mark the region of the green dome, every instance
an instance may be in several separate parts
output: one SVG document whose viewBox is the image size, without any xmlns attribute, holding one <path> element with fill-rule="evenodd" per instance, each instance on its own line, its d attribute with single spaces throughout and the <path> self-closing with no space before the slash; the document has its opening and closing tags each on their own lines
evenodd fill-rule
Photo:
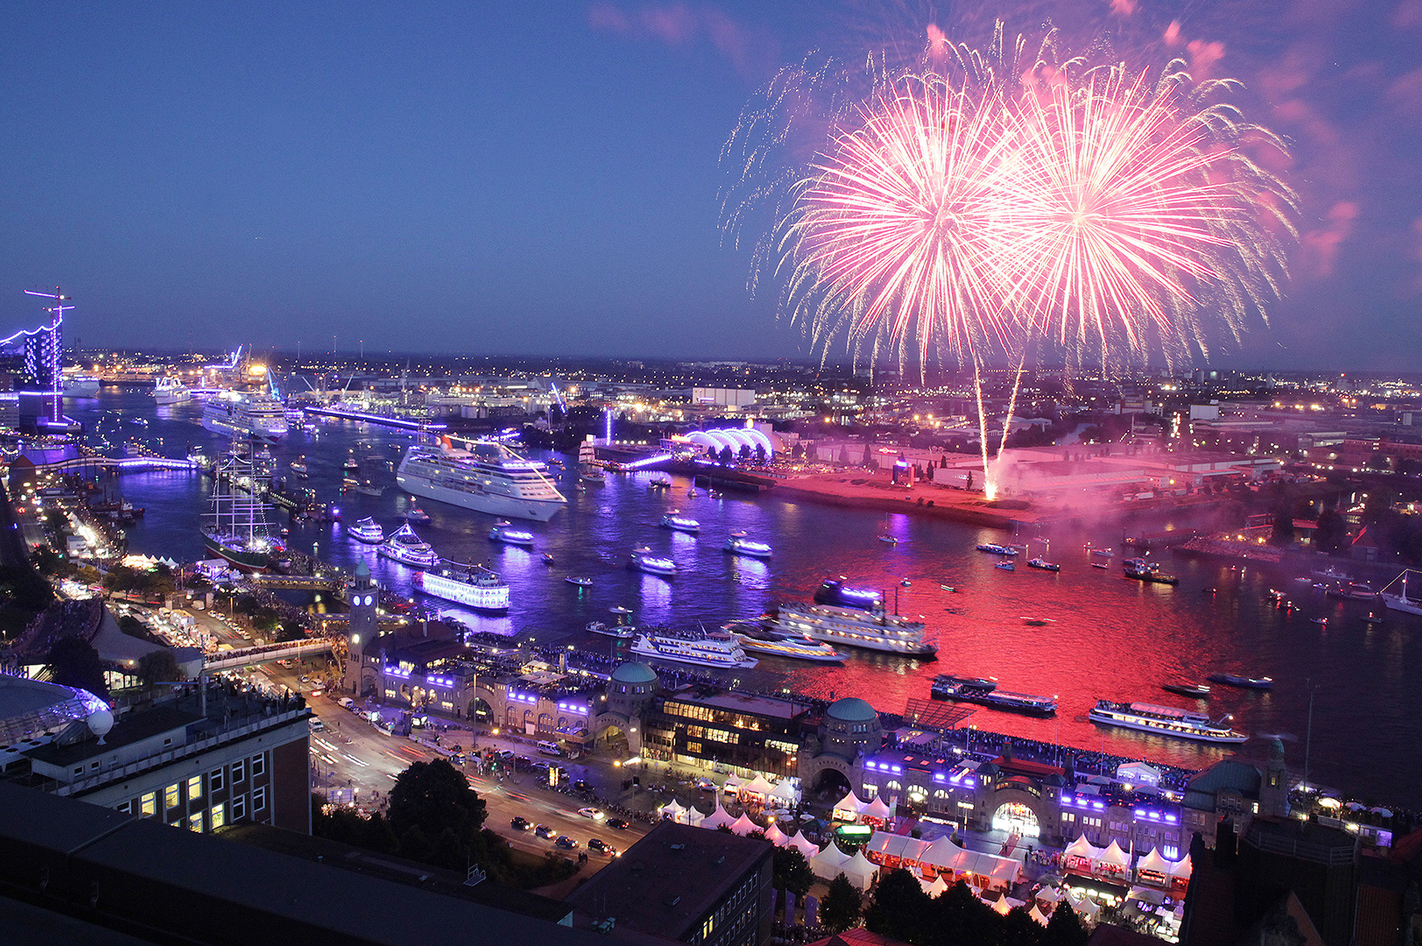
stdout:
<svg viewBox="0 0 1422 946">
<path fill-rule="evenodd" d="M 658 678 L 655 672 L 646 664 L 638 662 L 627 662 L 616 668 L 611 676 L 611 681 L 632 686 L 653 684 L 657 683 Z"/>
<path fill-rule="evenodd" d="M 840 699 L 829 705 L 825 712 L 828 717 L 839 721 L 855 723 L 877 721 L 878 715 L 872 706 L 862 699 L 850 697 Z"/>
</svg>

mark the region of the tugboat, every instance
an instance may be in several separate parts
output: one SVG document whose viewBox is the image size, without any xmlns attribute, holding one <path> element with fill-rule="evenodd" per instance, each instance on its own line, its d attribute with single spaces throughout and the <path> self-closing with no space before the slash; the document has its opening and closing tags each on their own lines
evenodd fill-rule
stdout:
<svg viewBox="0 0 1422 946">
<path fill-rule="evenodd" d="M 1060 572 L 1060 564 L 1047 561 L 1041 558 L 1032 558 L 1027 563 L 1028 567 L 1051 572 Z"/>
</svg>

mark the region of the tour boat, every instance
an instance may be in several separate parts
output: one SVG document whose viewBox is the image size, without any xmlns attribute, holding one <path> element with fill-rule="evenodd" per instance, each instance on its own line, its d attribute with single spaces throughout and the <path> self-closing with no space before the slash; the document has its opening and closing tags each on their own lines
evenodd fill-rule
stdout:
<svg viewBox="0 0 1422 946">
<path fill-rule="evenodd" d="M 773 553 L 771 547 L 766 543 L 748 539 L 745 532 L 734 532 L 728 538 L 723 546 L 724 551 L 739 555 L 756 558 L 767 559 L 771 558 Z"/>
<path fill-rule="evenodd" d="M 508 520 L 500 520 L 489 530 L 488 537 L 491 541 L 512 545 L 531 547 L 534 541 L 533 534 L 525 530 L 517 529 Z"/>
<path fill-rule="evenodd" d="M 700 532 L 700 524 L 697 520 L 679 515 L 676 509 L 661 518 L 660 525 L 664 528 L 691 534 L 696 534 Z"/>
<path fill-rule="evenodd" d="M 704 631 L 676 631 L 669 628 L 644 628 L 630 650 L 638 656 L 723 669 L 747 669 L 755 667 L 758 662 L 755 658 L 747 656 L 740 643 L 733 638 L 707 635 Z"/>
<path fill-rule="evenodd" d="M 192 397 L 192 392 L 178 379 L 164 376 L 158 379 L 151 393 L 157 406 L 168 406 L 189 401 Z"/>
<path fill-rule="evenodd" d="M 843 662 L 845 658 L 831 646 L 804 636 L 794 636 L 766 630 L 760 621 L 733 621 L 723 626 L 722 630 L 730 634 L 746 651 L 815 662 Z"/>
<path fill-rule="evenodd" d="M 343 462 L 343 470 L 351 472 L 359 471 L 359 463 L 352 450 L 348 452 L 348 456 Z"/>
<path fill-rule="evenodd" d="M 290 469 L 302 477 L 306 477 L 309 473 L 309 469 L 305 461 L 305 457 L 299 457 L 289 463 Z"/>
<path fill-rule="evenodd" d="M 475 610 L 494 612 L 503 612 L 509 610 L 510 586 L 495 573 L 484 566 L 462 564 L 442 559 L 438 566 L 415 574 L 413 583 L 425 593 L 457 602 Z"/>
<path fill-rule="evenodd" d="M 1240 744 L 1247 741 L 1248 736 L 1230 729 L 1227 724 L 1231 717 L 1226 716 L 1216 723 L 1200 713 L 1175 707 L 1136 702 L 1121 703 L 1100 699 L 1088 714 L 1089 719 L 1093 722 L 1198 741 L 1221 744 Z"/>
<path fill-rule="evenodd" d="M 348 531 L 351 536 L 359 541 L 369 544 L 379 544 L 384 541 L 384 535 L 383 528 L 370 517 L 361 519 L 353 526 L 349 527 Z"/>
<path fill-rule="evenodd" d="M 1005 570 L 1015 571 L 1015 566 L 1013 562 L 1009 560 L 995 563 L 994 567 Z"/>
<path fill-rule="evenodd" d="M 657 555 L 647 548 L 640 548 L 631 553 L 628 566 L 634 570 L 670 578 L 678 573 L 678 566 L 668 557 Z"/>
<path fill-rule="evenodd" d="M 1212 692 L 1210 686 L 1202 683 L 1195 683 L 1181 682 L 1164 684 L 1160 687 L 1166 691 L 1193 698 L 1208 698 Z"/>
<path fill-rule="evenodd" d="M 864 610 L 872 610 L 877 607 L 883 608 L 883 596 L 877 589 L 849 587 L 847 578 L 842 576 L 838 578 L 826 578 L 814 594 L 813 599 L 816 604 Z"/>
<path fill-rule="evenodd" d="M 1020 554 L 1019 550 L 1011 547 L 993 543 L 984 543 L 975 547 L 978 551 L 990 554 L 1004 556 L 1013 557 Z"/>
<path fill-rule="evenodd" d="M 1125 577 L 1151 583 L 1156 583 L 1174 585 L 1178 583 L 1178 578 L 1173 575 L 1164 574 L 1159 572 L 1159 564 L 1144 558 L 1132 558 L 1123 561 L 1123 572 Z"/>
<path fill-rule="evenodd" d="M 789 636 L 805 636 L 834 645 L 850 646 L 910 656 L 933 658 L 938 650 L 937 645 L 927 641 L 925 624 L 885 612 L 881 606 L 868 611 L 827 605 L 779 604 L 774 610 L 766 627 Z"/>
<path fill-rule="evenodd" d="M 585 588 L 593 586 L 593 579 L 583 576 L 570 576 L 565 577 L 566 582 Z"/>
<path fill-rule="evenodd" d="M 609 625 L 600 621 L 592 621 L 585 625 L 585 630 L 592 633 L 619 639 L 633 639 L 638 633 L 637 628 L 631 625 L 619 624 Z"/>
<path fill-rule="evenodd" d="M 417 568 L 431 568 L 438 565 L 439 557 L 430 545 L 419 538 L 408 523 L 405 523 L 378 548 L 378 555 Z"/>
<path fill-rule="evenodd" d="M 407 522 L 420 523 L 427 523 L 431 521 L 431 517 L 417 506 L 411 506 L 405 513 L 404 517 Z"/>
<path fill-rule="evenodd" d="M 648 484 L 648 489 L 661 490 L 670 489 L 673 485 L 670 479 L 665 477 L 651 479 Z"/>
<path fill-rule="evenodd" d="M 1037 716 L 1050 716 L 1057 712 L 1057 699 L 998 690 L 979 687 L 958 683 L 939 677 L 934 680 L 930 691 L 933 698 L 980 705 Z"/>
</svg>

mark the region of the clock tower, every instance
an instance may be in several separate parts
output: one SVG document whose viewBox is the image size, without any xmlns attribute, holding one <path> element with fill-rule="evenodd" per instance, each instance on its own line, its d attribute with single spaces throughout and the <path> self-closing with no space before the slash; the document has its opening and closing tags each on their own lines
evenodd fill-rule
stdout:
<svg viewBox="0 0 1422 946">
<path fill-rule="evenodd" d="M 362 560 L 357 566 L 354 577 L 347 590 L 349 606 L 349 631 L 347 665 L 345 677 L 348 689 L 354 696 L 360 696 L 364 651 L 374 640 L 378 633 L 377 612 L 379 589 L 373 580 L 368 566 Z"/>
</svg>

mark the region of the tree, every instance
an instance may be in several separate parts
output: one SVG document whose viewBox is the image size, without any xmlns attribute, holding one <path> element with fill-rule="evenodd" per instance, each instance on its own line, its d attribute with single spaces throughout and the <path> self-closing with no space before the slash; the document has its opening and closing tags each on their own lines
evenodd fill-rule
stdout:
<svg viewBox="0 0 1422 946">
<path fill-rule="evenodd" d="M 864 909 L 864 922 L 868 931 L 912 943 L 923 943 L 928 928 L 931 899 L 912 875 L 900 868 L 881 874 L 868 906 Z"/>
<path fill-rule="evenodd" d="M 1051 946 L 1085 946 L 1088 940 L 1088 934 L 1081 924 L 1076 912 L 1066 903 L 1062 902 L 1056 907 L 1045 928 L 1045 942 Z"/>
<path fill-rule="evenodd" d="M 1325 507 L 1318 517 L 1314 540 L 1315 546 L 1318 550 L 1327 554 L 1337 554 L 1347 547 L 1348 535 L 1348 526 L 1346 520 L 1331 505 Z"/>
<path fill-rule="evenodd" d="M 97 652 L 88 642 L 77 637 L 70 636 L 59 639 L 52 645 L 46 659 L 51 681 L 60 685 L 84 689 L 102 698 L 107 698 L 108 692 L 104 675 L 104 668 Z"/>
<path fill-rule="evenodd" d="M 428 763 L 416 762 L 398 776 L 389 796 L 388 820 L 400 843 L 400 851 L 403 855 L 452 869 L 464 870 L 471 861 L 479 861 L 488 856 L 489 846 L 481 828 L 487 815 L 487 804 L 470 787 L 465 777 L 446 760 L 438 759 Z M 446 831 L 452 832 L 451 837 L 445 838 Z"/>
<path fill-rule="evenodd" d="M 722 447 L 719 456 L 719 461 L 721 465 L 726 466 L 730 465 L 733 459 L 733 455 L 730 446 L 728 445 Z"/>
<path fill-rule="evenodd" d="M 841 447 L 839 462 L 839 464 L 844 467 L 848 467 L 852 465 L 852 461 L 848 449 L 847 445 Z"/>
<path fill-rule="evenodd" d="M 742 444 L 737 454 L 738 459 L 743 462 L 751 460 L 752 455 L 752 450 L 748 444 Z"/>
<path fill-rule="evenodd" d="M 1293 523 L 1292 510 L 1286 506 L 1281 506 L 1275 510 L 1270 544 L 1277 546 L 1289 545 L 1294 541 L 1295 533 Z"/>
<path fill-rule="evenodd" d="M 787 846 L 775 849 L 773 856 L 773 886 L 778 889 L 787 890 L 795 894 L 797 898 L 803 898 L 814 884 L 815 878 L 808 862 L 801 851 L 793 847 Z"/>
<path fill-rule="evenodd" d="M 767 454 L 766 449 L 763 443 L 757 442 L 755 450 L 755 456 L 757 463 L 763 465 L 767 459 Z"/>
<path fill-rule="evenodd" d="M 820 920 L 826 929 L 834 933 L 842 932 L 855 924 L 859 918 L 862 906 L 862 898 L 860 893 L 848 879 L 844 873 L 840 873 L 830 882 L 827 894 L 820 903 Z"/>
<path fill-rule="evenodd" d="M 171 649 L 166 647 L 143 655 L 138 662 L 138 675 L 144 686 L 151 686 L 160 682 L 174 682 L 178 680 L 180 671 Z"/>
<path fill-rule="evenodd" d="M 862 464 L 865 468 L 870 468 L 873 464 L 871 444 L 865 443 L 864 454 Z"/>
</svg>

